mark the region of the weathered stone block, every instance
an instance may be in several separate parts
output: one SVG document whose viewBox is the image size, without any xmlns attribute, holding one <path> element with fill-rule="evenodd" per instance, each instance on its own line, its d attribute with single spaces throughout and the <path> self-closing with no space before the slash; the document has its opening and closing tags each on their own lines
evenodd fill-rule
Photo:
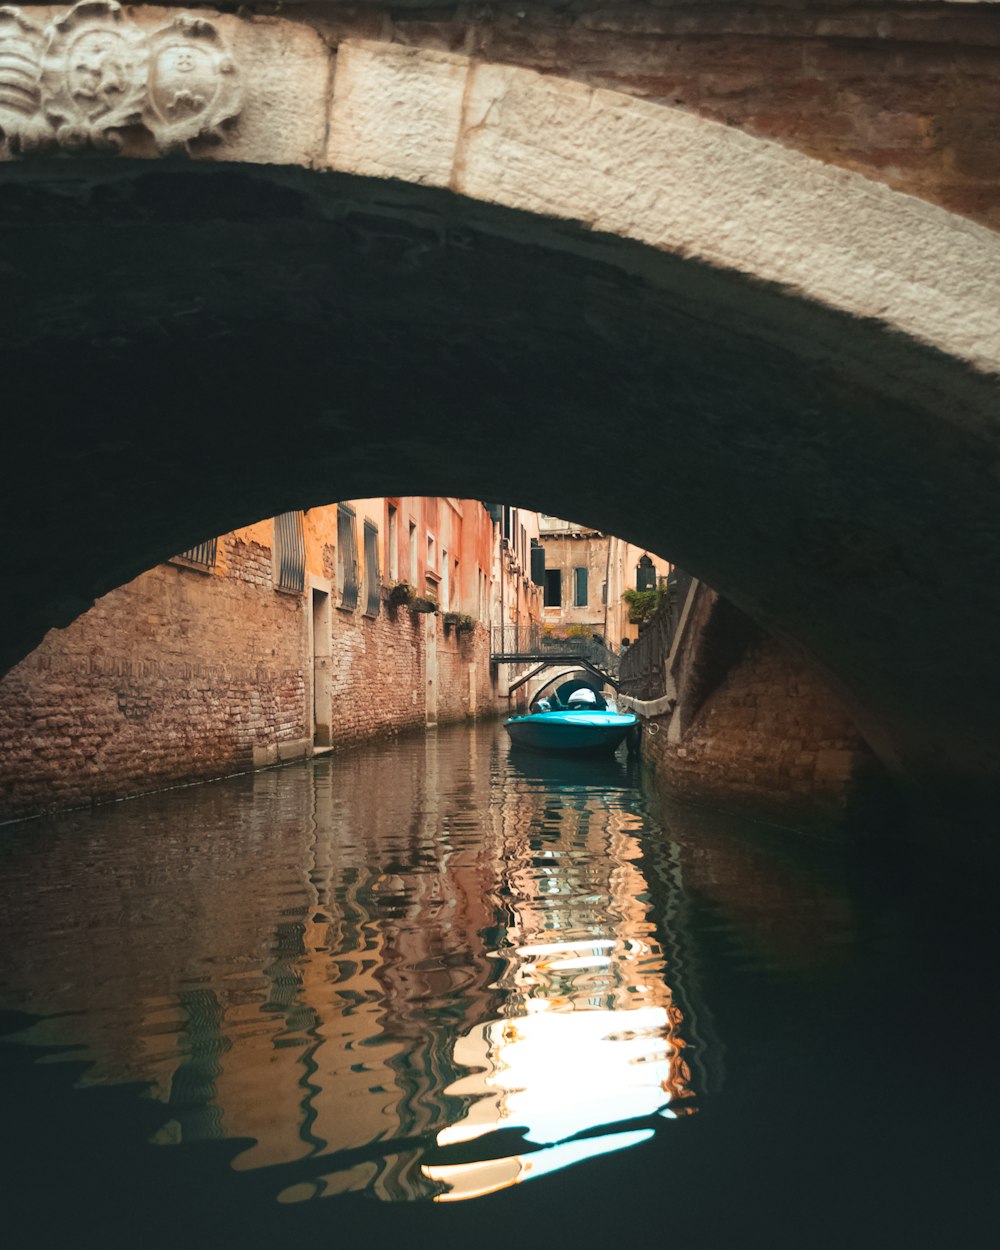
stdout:
<svg viewBox="0 0 1000 1250">
<path fill-rule="evenodd" d="M 816 777 L 837 781 L 849 781 L 853 773 L 858 756 L 855 752 L 844 750 L 823 749 L 817 753 L 816 764 Z"/>
<path fill-rule="evenodd" d="M 444 187 L 450 185 L 461 124 L 468 60 L 445 53 L 408 48 L 394 44 L 354 43 L 343 44 L 337 59 L 326 159 L 330 167 L 347 172 L 378 177 L 399 177 L 413 182 Z"/>
<path fill-rule="evenodd" d="M 301 738 L 277 743 L 277 753 L 279 761 L 283 762 L 306 757 L 310 751 L 309 739 Z"/>
</svg>

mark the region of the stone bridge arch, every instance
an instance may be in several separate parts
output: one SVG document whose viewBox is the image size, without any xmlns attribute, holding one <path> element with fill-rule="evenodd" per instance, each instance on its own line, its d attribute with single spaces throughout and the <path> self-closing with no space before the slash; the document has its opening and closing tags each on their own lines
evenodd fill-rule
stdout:
<svg viewBox="0 0 1000 1250">
<path fill-rule="evenodd" d="M 109 588 L 206 536 L 287 508 L 397 491 L 500 497 L 590 522 L 671 556 L 817 662 L 835 681 L 882 758 L 909 776 L 996 781 L 1000 748 L 992 695 L 1000 677 L 997 503 L 1000 240 L 991 231 L 920 200 L 691 114 L 532 71 L 387 43 L 351 40 L 332 51 L 311 27 L 278 19 L 202 15 L 197 37 L 233 62 L 225 105 L 173 131 L 148 98 L 148 59 L 137 62 L 133 111 L 110 128 L 84 119 L 62 133 L 42 99 L 35 116 L 2 114 L 9 159 L 0 163 L 7 281 L 2 349 L 7 393 L 4 596 L 3 658 L 7 665 Z M 167 39 L 178 11 L 141 9 L 126 19 L 113 5 L 88 5 L 150 41 Z"/>
</svg>

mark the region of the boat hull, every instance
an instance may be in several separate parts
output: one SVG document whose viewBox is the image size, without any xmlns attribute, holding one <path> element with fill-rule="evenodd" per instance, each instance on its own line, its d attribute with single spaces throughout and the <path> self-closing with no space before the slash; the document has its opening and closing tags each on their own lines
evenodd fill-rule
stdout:
<svg viewBox="0 0 1000 1250">
<path fill-rule="evenodd" d="M 513 745 L 527 750 L 557 753 L 588 754 L 612 753 L 626 738 L 639 722 L 633 714 L 574 711 L 540 713 L 511 719 L 504 723 Z"/>
</svg>

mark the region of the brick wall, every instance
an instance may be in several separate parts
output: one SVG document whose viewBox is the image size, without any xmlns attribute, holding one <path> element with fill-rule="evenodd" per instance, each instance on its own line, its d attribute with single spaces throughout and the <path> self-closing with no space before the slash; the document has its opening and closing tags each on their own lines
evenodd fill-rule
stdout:
<svg viewBox="0 0 1000 1250">
<path fill-rule="evenodd" d="M 425 725 L 424 683 L 425 677 L 423 617 L 402 608 L 390 613 L 383 604 L 382 613 L 374 619 L 336 609 L 333 614 L 333 652 L 331 661 L 332 717 L 331 735 L 333 744 L 338 746 Z"/>
<path fill-rule="evenodd" d="M 306 598 L 273 590 L 271 548 L 230 535 L 221 541 L 220 573 L 206 573 L 172 564 L 160 565 L 104 597 L 65 630 L 51 632 L 40 647 L 0 681 L 0 820 L 113 799 L 179 782 L 245 770 L 278 745 L 300 754 L 310 731 L 307 702 L 310 686 Z M 425 616 L 384 607 L 375 619 L 333 609 L 330 669 L 333 692 L 332 741 L 336 747 L 425 725 Z M 438 721 L 460 720 L 471 713 L 470 665 L 479 715 L 500 710 L 490 673 L 487 630 L 458 634 L 432 615 L 438 650 Z"/>
<path fill-rule="evenodd" d="M 0 818 L 116 797 L 177 781 L 217 775 L 250 767 L 254 745 L 304 735 L 305 689 L 301 659 L 304 635 L 303 601 L 271 590 L 271 551 L 229 537 L 224 540 L 228 577 L 166 564 L 160 565 L 103 598 L 65 630 L 52 631 L 38 648 L 0 682 Z"/>
<path fill-rule="evenodd" d="M 841 703 L 819 675 L 769 637 L 755 630 L 741 655 L 709 693 L 678 743 L 669 741 L 669 716 L 647 721 L 642 744 L 643 755 L 669 794 L 723 808 L 729 807 L 789 821 L 814 823 L 835 820 L 848 811 L 879 773 L 878 765 Z"/>
<path fill-rule="evenodd" d="M 472 631 L 458 631 L 446 624 L 442 616 L 427 616 L 402 607 L 391 609 L 383 604 L 382 613 L 376 618 L 334 611 L 331 677 L 333 700 L 332 742 L 337 747 L 426 725 L 427 642 L 425 632 L 429 619 L 434 632 L 437 655 L 437 723 L 457 722 L 474 715 L 494 714 L 502 710 L 497 687 L 490 674 L 488 629 L 478 624 Z"/>
<path fill-rule="evenodd" d="M 438 636 L 438 662 L 439 680 L 438 717 L 441 722 L 462 720 L 472 715 L 501 711 L 496 682 L 491 681 L 489 659 L 489 634 L 486 628 L 478 625 L 470 632 L 449 629 L 442 620 Z M 507 711 L 507 704 L 504 698 L 501 710 Z"/>
</svg>

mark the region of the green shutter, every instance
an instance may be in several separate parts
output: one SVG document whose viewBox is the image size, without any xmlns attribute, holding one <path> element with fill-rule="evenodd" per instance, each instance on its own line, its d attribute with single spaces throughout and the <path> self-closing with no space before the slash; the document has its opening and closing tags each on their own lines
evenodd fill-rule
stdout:
<svg viewBox="0 0 1000 1250">
<path fill-rule="evenodd" d="M 544 586 L 545 580 L 545 550 L 541 545 L 533 543 L 530 554 L 530 573 L 532 582 L 539 586 Z"/>
</svg>

